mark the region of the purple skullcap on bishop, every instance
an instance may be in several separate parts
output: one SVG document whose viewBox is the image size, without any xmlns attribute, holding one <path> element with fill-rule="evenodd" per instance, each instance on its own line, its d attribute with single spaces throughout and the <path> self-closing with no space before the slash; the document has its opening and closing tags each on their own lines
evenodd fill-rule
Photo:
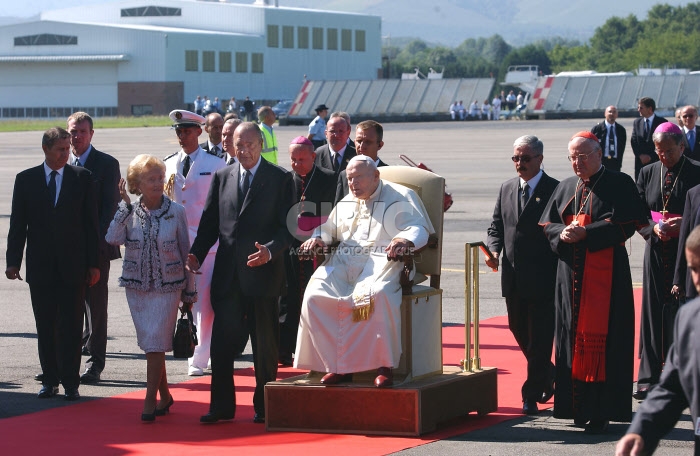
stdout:
<svg viewBox="0 0 700 456">
<path fill-rule="evenodd" d="M 655 129 L 654 133 L 669 133 L 673 134 L 682 135 L 683 133 L 679 126 L 674 123 L 668 122 L 664 122 Z"/>
<path fill-rule="evenodd" d="M 291 140 L 290 144 L 301 144 L 311 146 L 313 146 L 313 144 L 307 137 L 303 136 L 298 136 Z"/>
</svg>

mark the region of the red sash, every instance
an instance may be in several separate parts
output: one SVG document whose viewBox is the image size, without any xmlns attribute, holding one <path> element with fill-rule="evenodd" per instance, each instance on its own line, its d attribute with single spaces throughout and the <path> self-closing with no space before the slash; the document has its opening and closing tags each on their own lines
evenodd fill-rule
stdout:
<svg viewBox="0 0 700 456">
<path fill-rule="evenodd" d="M 573 348 L 572 375 L 573 379 L 585 382 L 602 382 L 606 380 L 605 369 L 605 356 L 608 328 L 613 269 L 613 246 L 596 252 L 586 251 L 577 325 Z M 577 218 L 580 227 L 591 223 L 591 217 L 587 214 L 580 214 Z M 566 217 L 565 223 L 570 224 L 574 217 L 570 215 Z"/>
</svg>

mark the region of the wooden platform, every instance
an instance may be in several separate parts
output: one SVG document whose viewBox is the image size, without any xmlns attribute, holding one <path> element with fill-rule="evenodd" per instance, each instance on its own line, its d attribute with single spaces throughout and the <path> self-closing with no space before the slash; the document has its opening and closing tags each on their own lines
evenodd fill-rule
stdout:
<svg viewBox="0 0 700 456">
<path fill-rule="evenodd" d="M 439 423 L 474 412 L 483 415 L 497 410 L 497 368 L 488 368 L 472 373 L 462 373 L 458 367 L 445 366 L 443 373 L 400 384 L 391 388 L 379 389 L 372 385 L 373 377 L 365 375 L 353 378 L 353 382 L 332 386 L 324 386 L 319 383 L 320 375 L 312 374 L 309 378 L 305 375 L 269 383 L 265 387 L 266 419 L 266 429 L 270 431 L 281 431 L 418 436 L 435 430 Z"/>
</svg>

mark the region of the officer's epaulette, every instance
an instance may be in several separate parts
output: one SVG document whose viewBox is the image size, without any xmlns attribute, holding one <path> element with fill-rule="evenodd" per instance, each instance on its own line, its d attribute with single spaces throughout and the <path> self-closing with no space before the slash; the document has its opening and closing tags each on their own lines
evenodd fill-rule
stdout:
<svg viewBox="0 0 700 456">
<path fill-rule="evenodd" d="M 179 153 L 177 152 L 175 153 L 174 153 L 164 158 L 163 161 L 165 161 L 177 155 Z"/>
</svg>

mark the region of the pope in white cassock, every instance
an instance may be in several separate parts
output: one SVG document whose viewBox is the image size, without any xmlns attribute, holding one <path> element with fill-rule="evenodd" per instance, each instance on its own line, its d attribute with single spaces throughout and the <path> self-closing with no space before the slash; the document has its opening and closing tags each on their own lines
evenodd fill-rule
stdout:
<svg viewBox="0 0 700 456">
<path fill-rule="evenodd" d="M 340 242 L 323 264 L 314 272 L 304 294 L 294 367 L 327 373 L 320 382 L 327 385 L 351 380 L 351 373 L 377 369 L 376 387 L 384 387 L 393 385 L 392 368 L 398 365 L 401 353 L 401 332 L 400 309 L 402 294 L 399 278 L 403 266 L 402 253 L 425 246 L 434 230 L 423 204 L 415 192 L 404 186 L 381 180 L 379 172 L 373 159 L 359 154 L 348 162 L 347 175 L 350 193 L 337 204 L 326 222 L 315 230 L 311 238 L 302 244 L 301 249 L 310 251 Z"/>
</svg>

